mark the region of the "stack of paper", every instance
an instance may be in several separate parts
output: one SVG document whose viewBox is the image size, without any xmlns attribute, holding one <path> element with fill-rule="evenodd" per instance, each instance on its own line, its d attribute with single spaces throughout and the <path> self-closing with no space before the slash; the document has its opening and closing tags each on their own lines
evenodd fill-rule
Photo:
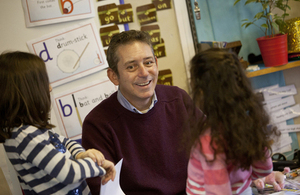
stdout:
<svg viewBox="0 0 300 195">
<path fill-rule="evenodd" d="M 281 153 L 292 151 L 291 142 L 292 144 L 292 139 L 288 133 L 291 132 L 296 132 L 300 131 L 300 125 L 287 125 L 286 121 L 300 116 L 300 105 L 295 103 L 294 95 L 298 93 L 294 85 L 290 85 L 282 87 L 277 86 L 279 85 L 274 85 L 269 87 L 263 88 L 256 90 L 256 92 L 261 94 L 264 101 L 264 105 L 265 109 L 268 113 L 270 115 L 271 123 L 272 124 L 276 125 L 279 130 L 280 130 L 282 134 L 279 139 L 274 140 L 275 142 L 272 147 L 274 153 L 278 152 Z"/>
</svg>

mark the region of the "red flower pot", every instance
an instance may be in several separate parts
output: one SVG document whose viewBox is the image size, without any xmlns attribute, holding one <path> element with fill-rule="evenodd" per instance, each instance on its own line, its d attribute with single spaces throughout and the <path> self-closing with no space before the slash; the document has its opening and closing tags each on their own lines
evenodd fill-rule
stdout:
<svg viewBox="0 0 300 195">
<path fill-rule="evenodd" d="M 277 34 L 273 37 L 261 37 L 256 39 L 258 43 L 261 53 L 265 67 L 270 67 L 283 65 L 288 63 L 288 53 L 287 38 L 287 34 L 281 35 L 283 34 Z"/>
</svg>

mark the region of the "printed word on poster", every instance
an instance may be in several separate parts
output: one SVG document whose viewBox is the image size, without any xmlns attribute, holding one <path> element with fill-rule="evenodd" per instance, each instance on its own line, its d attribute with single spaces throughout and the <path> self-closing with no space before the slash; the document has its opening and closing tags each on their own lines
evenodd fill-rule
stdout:
<svg viewBox="0 0 300 195">
<path fill-rule="evenodd" d="M 107 98 L 118 89 L 116 87 L 109 79 L 103 79 L 105 80 L 100 80 L 89 83 L 68 91 L 55 95 L 54 96 L 53 108 L 55 112 L 60 129 L 62 134 L 68 137 L 76 140 L 81 139 L 82 129 L 82 123 L 89 112 L 102 101 Z"/>
<path fill-rule="evenodd" d="M 85 23 L 83 24 L 79 24 L 59 31 L 27 42 L 29 50 L 42 58 L 46 64 L 47 69 L 51 85 L 54 87 L 88 75 L 108 67 L 105 57 L 104 51 L 101 43 L 98 31 L 97 31 L 94 23 Z"/>
<path fill-rule="evenodd" d="M 93 0 L 22 0 L 22 2 L 25 18 L 25 22 L 27 27 L 31 27 L 50 24 L 63 22 L 81 19 L 94 17 L 95 14 L 94 9 Z"/>
</svg>

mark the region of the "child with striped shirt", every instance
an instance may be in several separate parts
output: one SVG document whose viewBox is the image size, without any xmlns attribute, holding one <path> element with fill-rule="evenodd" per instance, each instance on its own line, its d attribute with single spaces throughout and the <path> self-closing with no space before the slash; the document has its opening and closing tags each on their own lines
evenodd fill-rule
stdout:
<svg viewBox="0 0 300 195">
<path fill-rule="evenodd" d="M 48 122 L 51 102 L 50 97 L 51 85 L 50 87 L 45 64 L 42 59 L 35 55 L 24 52 L 17 51 L 15 52 L 8 52 L 0 54 L 0 89 L 1 93 L 0 108 L 0 143 L 4 143 L 4 148 L 9 159 L 15 169 L 24 194 L 29 195 L 37 194 L 42 195 L 58 194 L 79 195 L 85 195 L 91 193 L 84 178 L 97 177 L 102 177 L 102 184 L 114 179 L 116 173 L 113 163 L 105 159 L 100 151 L 93 149 L 85 151 L 83 147 L 75 141 L 64 137 L 51 130 L 54 126 Z"/>
</svg>

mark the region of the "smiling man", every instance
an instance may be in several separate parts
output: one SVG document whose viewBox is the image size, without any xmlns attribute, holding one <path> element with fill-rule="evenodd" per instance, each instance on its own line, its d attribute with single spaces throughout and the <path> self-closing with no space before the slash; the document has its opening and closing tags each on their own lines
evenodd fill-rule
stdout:
<svg viewBox="0 0 300 195">
<path fill-rule="evenodd" d="M 123 158 L 123 163 L 121 171 L 120 180 L 121 187 L 126 195 L 165 195 L 186 194 L 185 190 L 187 175 L 188 154 L 183 150 L 179 150 L 183 132 L 189 129 L 189 118 L 192 114 L 196 117 L 200 116 L 200 111 L 195 109 L 191 99 L 185 91 L 177 87 L 171 86 L 157 85 L 158 73 L 158 68 L 157 59 L 154 54 L 151 42 L 150 37 L 146 32 L 131 30 L 113 36 L 107 52 L 107 59 L 109 66 L 107 74 L 112 83 L 118 86 L 118 91 L 102 102 L 91 111 L 85 119 L 83 126 L 82 143 L 85 149 L 94 148 L 100 150 L 104 155 L 106 159 L 116 163 Z M 100 177 L 87 180 L 92 194 L 99 195 L 100 185 Z"/>
</svg>

